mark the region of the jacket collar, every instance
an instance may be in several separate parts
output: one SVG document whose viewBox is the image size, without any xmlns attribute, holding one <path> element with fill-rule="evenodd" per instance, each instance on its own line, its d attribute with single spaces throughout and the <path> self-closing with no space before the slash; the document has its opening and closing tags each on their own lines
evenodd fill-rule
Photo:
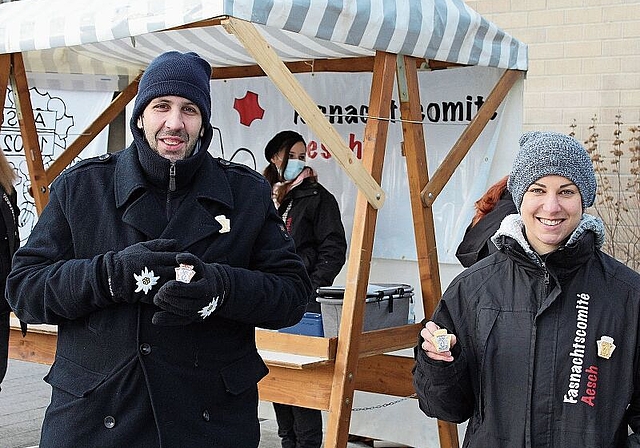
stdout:
<svg viewBox="0 0 640 448">
<path fill-rule="evenodd" d="M 544 264 L 542 259 L 533 249 L 530 245 L 524 234 L 524 226 L 520 214 L 512 214 L 504 218 L 501 223 L 500 227 L 491 239 L 498 249 L 502 250 L 507 247 L 512 247 L 517 246 L 530 259 L 540 266 Z M 580 251 L 581 247 L 585 245 L 599 249 L 604 243 L 604 238 L 605 234 L 604 225 L 601 219 L 585 213 L 582 217 L 578 225 L 567 241 L 560 249 L 564 250 L 568 250 L 573 253 Z M 585 238 L 589 233 L 593 235 L 589 238 Z"/>
<path fill-rule="evenodd" d="M 213 159 L 203 147 L 202 161 L 197 172 L 192 175 L 190 185 L 184 189 L 184 198 L 178 212 L 171 219 L 167 225 L 163 219 L 153 219 L 153 216 L 161 216 L 165 213 L 153 187 L 147 179 L 138 159 L 135 145 L 132 145 L 118 154 L 115 171 L 115 197 L 116 207 L 122 210 L 123 221 L 140 231 L 150 239 L 159 237 L 178 239 L 184 247 L 223 229 L 216 217 L 224 214 L 235 207 L 231 188 L 222 165 L 225 161 Z M 199 232 L 190 232 L 187 228 L 197 228 Z M 213 210 L 219 210 L 220 214 Z"/>
</svg>

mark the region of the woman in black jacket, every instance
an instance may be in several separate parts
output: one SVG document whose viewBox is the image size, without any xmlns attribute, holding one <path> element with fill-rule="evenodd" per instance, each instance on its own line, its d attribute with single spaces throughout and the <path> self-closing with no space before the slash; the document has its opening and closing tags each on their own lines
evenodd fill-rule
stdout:
<svg viewBox="0 0 640 448">
<path fill-rule="evenodd" d="M 598 186 L 589 154 L 575 138 L 553 132 L 530 132 L 524 134 L 507 184 L 519 213 L 506 216 L 492 239 L 498 250 L 459 274 L 449 285 L 432 317 L 421 331 L 413 376 L 420 407 L 428 416 L 457 423 L 469 420 L 463 444 L 465 448 L 487 447 L 498 448 L 614 448 L 637 447 L 640 428 L 640 274 L 601 251 L 605 235 L 603 221 L 584 212 L 594 203 Z"/>
<path fill-rule="evenodd" d="M 272 186 L 274 203 L 294 241 L 298 255 L 302 258 L 310 278 L 314 292 L 320 286 L 330 286 L 345 262 L 347 245 L 338 205 L 334 196 L 319 183 L 313 169 L 305 165 L 306 157 L 306 143 L 299 133 L 292 131 L 282 131 L 275 135 L 265 147 L 265 158 L 269 163 L 263 173 Z M 282 439 L 282 448 L 319 448 L 322 443 L 322 420 L 321 411 L 274 403 L 279 435 Z M 320 312 L 320 305 L 312 298 L 307 307 L 308 312 Z"/>
<path fill-rule="evenodd" d="M 18 224 L 17 220 L 19 212 L 17 205 L 17 196 L 13 184 L 16 178 L 16 173 L 0 151 L 0 191 L 2 198 L 0 205 L 1 216 L 0 223 L 0 286 L 3 292 L 3 296 L 0 300 L 0 385 L 7 371 L 9 332 L 9 317 L 11 310 L 4 296 L 7 275 L 11 267 L 11 261 L 13 254 L 19 245 Z"/>
</svg>

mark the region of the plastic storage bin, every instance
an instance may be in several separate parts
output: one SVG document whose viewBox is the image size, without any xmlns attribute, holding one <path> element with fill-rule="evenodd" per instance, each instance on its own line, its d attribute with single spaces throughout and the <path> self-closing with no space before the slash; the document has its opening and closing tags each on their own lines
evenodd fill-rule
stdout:
<svg viewBox="0 0 640 448">
<path fill-rule="evenodd" d="M 413 287 L 405 284 L 377 283 L 368 285 L 366 299 L 363 330 L 368 331 L 391 327 L 407 325 L 409 316 L 409 305 L 413 298 Z M 344 293 L 344 286 L 318 287 L 316 301 L 320 303 L 325 338 L 337 336 L 341 318 Z"/>
<path fill-rule="evenodd" d="M 322 317 L 321 317 L 320 313 L 305 312 L 300 322 L 293 326 L 280 329 L 279 331 L 285 333 L 299 334 L 303 335 L 324 337 Z"/>
</svg>

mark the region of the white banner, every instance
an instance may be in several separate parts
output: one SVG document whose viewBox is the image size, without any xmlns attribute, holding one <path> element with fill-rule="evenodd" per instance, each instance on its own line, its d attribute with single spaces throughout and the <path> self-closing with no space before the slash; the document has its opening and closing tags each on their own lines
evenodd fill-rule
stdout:
<svg viewBox="0 0 640 448">
<path fill-rule="evenodd" d="M 39 142 L 45 169 L 88 127 L 109 104 L 113 96 L 113 92 L 80 92 L 61 90 L 46 90 L 31 88 L 30 95 Z M 20 211 L 19 221 L 21 241 L 25 242 L 37 219 L 37 214 L 33 197 L 29 193 L 30 181 L 13 93 L 9 85 L 6 95 L 3 114 L 4 119 L 0 133 L 0 144 L 4 154 L 19 176 L 16 186 Z M 105 128 L 73 162 L 106 152 L 108 132 Z"/>
<path fill-rule="evenodd" d="M 298 131 L 306 138 L 308 147 L 307 163 L 317 171 L 320 182 L 334 194 L 339 202 L 348 239 L 351 232 L 357 188 L 267 77 L 212 81 L 212 122 L 215 129 L 214 141 L 210 150 L 214 155 L 248 165 L 261 172 L 267 164 L 264 155 L 264 147 L 271 137 L 281 130 L 290 129 Z M 522 122 L 522 85 L 512 91 L 478 139 L 434 204 L 434 217 L 440 262 L 456 263 L 455 250 L 473 214 L 473 204 L 491 183 L 508 172 L 516 150 Z M 502 70 L 477 67 L 419 73 L 420 93 L 424 117 L 424 129 L 430 176 L 434 172 L 475 114 L 502 74 Z M 394 100 L 391 107 L 391 119 L 383 173 L 382 186 L 388 197 L 379 213 L 374 246 L 374 258 L 416 260 L 415 242 L 409 196 L 406 165 L 401 148 L 402 134 L 398 101 Z M 348 146 L 361 158 L 363 145 L 362 140 L 367 119 L 371 80 L 371 74 L 318 73 L 297 75 L 299 81 L 323 111 Z"/>
</svg>

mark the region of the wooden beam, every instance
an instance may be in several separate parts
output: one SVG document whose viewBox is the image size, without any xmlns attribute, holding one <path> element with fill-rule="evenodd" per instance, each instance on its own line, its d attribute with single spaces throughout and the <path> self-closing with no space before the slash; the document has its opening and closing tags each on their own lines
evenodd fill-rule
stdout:
<svg viewBox="0 0 640 448">
<path fill-rule="evenodd" d="M 348 175 L 374 208 L 379 209 L 384 202 L 385 196 L 384 192 L 380 186 L 364 168 L 362 164 L 349 148 L 296 78 L 291 73 L 252 23 L 230 17 L 222 23 L 225 29 L 236 36 L 248 52 L 258 63 L 280 91 L 305 121 L 309 127 L 325 145 L 336 161 Z"/>
<path fill-rule="evenodd" d="M 331 394 L 333 371 L 333 363 L 326 365 L 316 366 L 312 369 L 293 369 L 268 364 L 270 373 L 258 383 L 260 399 L 263 400 L 309 408 L 325 410 L 329 409 L 329 402 Z M 332 445 L 324 445 L 328 447 Z"/>
<path fill-rule="evenodd" d="M 358 365 L 358 372 L 356 378 L 355 390 L 405 397 L 412 396 L 415 392 L 413 387 L 412 370 L 414 363 L 414 359 L 408 357 L 389 355 L 378 355 L 376 356 L 361 358 Z"/>
<path fill-rule="evenodd" d="M 420 195 L 421 188 L 428 183 L 428 167 L 425 142 L 423 129 L 418 77 L 412 57 L 398 57 L 397 75 L 403 135 L 409 184 L 410 198 L 413 220 L 423 305 L 425 316 L 430 316 L 441 297 L 441 289 L 435 232 L 432 208 L 423 206 Z M 456 433 L 449 426 L 455 428 L 456 424 L 441 422 L 439 426 L 440 446 L 444 448 L 459 447 L 458 439 L 452 440 L 449 434 Z"/>
<path fill-rule="evenodd" d="M 345 447 L 347 443 L 358 362 L 364 315 L 366 291 L 369 279 L 377 214 L 377 210 L 368 202 L 363 192 L 359 191 L 357 195 L 354 215 L 359 218 L 354 221 L 349 253 L 342 313 L 340 322 L 336 362 L 325 442 L 326 447 Z M 377 52 L 375 61 L 370 93 L 369 114 L 382 120 L 368 119 L 365 128 L 363 142 L 363 164 L 376 182 L 381 182 L 389 120 L 396 56 L 388 53 Z"/>
<path fill-rule="evenodd" d="M 0 126 L 2 125 L 4 118 L 4 104 L 5 106 L 7 88 L 11 71 L 11 54 L 4 53 L 6 54 L 0 54 L 0 105 L 3 105 L 2 110 L 0 110 Z"/>
<path fill-rule="evenodd" d="M 93 141 L 105 127 L 109 125 L 122 111 L 126 106 L 135 96 L 137 92 L 140 75 L 135 80 L 130 83 L 123 91 L 114 98 L 108 107 L 68 146 L 46 170 L 46 177 L 52 181 L 79 155 L 81 151 Z"/>
<path fill-rule="evenodd" d="M 9 342 L 9 358 L 44 364 L 52 364 L 54 360 L 56 350 L 57 336 L 55 332 L 37 330 L 30 326 L 27 334 L 23 337 L 19 327 L 11 327 Z"/>
<path fill-rule="evenodd" d="M 41 213 L 49 198 L 49 183 L 44 167 L 34 117 L 23 59 L 21 53 L 14 53 L 11 55 L 12 61 L 12 69 L 10 77 L 19 123 L 28 170 L 31 183 L 30 189 L 31 193 L 34 198 L 37 212 Z"/>
<path fill-rule="evenodd" d="M 413 324 L 365 332 L 362 338 L 359 353 L 360 357 L 386 353 L 393 351 L 414 347 L 418 341 L 418 334 L 421 328 L 421 324 Z"/>
<path fill-rule="evenodd" d="M 291 73 L 308 73 L 331 72 L 349 73 L 360 72 L 373 72 L 374 57 L 366 57 L 360 57 L 337 59 L 319 59 L 291 62 L 285 62 L 284 64 Z M 246 66 L 220 67 L 214 67 L 212 71 L 212 79 L 231 79 L 251 77 L 261 77 L 267 75 L 259 65 L 248 65 Z M 438 70 L 455 66 L 455 64 L 439 62 L 422 58 L 416 58 L 416 63 L 419 69 Z"/>
<path fill-rule="evenodd" d="M 421 192 L 421 199 L 426 207 L 430 207 L 438 196 L 462 160 L 466 155 L 517 80 L 523 76 L 523 72 L 515 70 L 507 69 L 503 74 L 498 82 L 476 114 L 454 145 L 452 149 L 441 163 L 434 174 L 430 181 L 426 184 Z"/>
<path fill-rule="evenodd" d="M 256 342 L 258 349 L 279 352 L 286 352 L 300 355 L 320 357 L 330 360 L 334 360 L 336 354 L 337 338 L 326 338 L 307 336 L 277 332 L 272 330 L 256 329 Z"/>
</svg>

